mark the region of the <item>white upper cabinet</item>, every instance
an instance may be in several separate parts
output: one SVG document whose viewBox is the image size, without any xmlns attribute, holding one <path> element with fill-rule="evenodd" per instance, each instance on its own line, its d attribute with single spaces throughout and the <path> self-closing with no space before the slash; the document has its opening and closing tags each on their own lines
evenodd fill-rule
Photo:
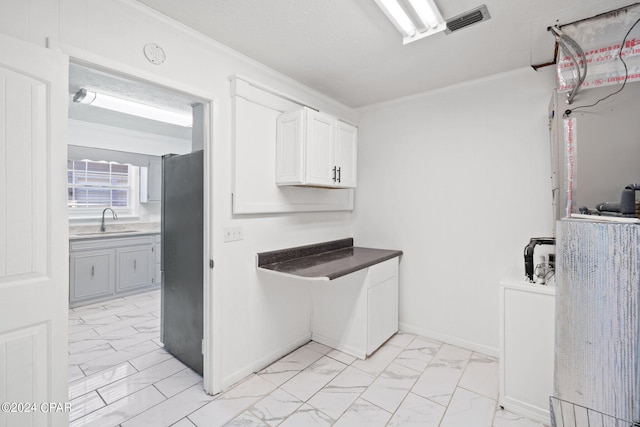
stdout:
<svg viewBox="0 0 640 427">
<path fill-rule="evenodd" d="M 150 159 L 149 164 L 148 187 L 148 201 L 153 202 L 161 202 L 162 180 L 162 158 L 160 157 Z"/>
<path fill-rule="evenodd" d="M 338 167 L 337 174 L 337 178 L 338 182 L 341 187 L 356 188 L 357 164 L 357 127 L 337 120 L 336 127 L 336 132 L 335 155 L 336 163 Z"/>
<path fill-rule="evenodd" d="M 162 182 L 162 157 L 154 157 L 149 159 L 146 167 L 140 167 L 140 203 L 155 202 L 161 202 Z"/>
<path fill-rule="evenodd" d="M 276 180 L 277 185 L 295 185 L 340 188 L 356 188 L 357 140 L 357 128 L 326 114 L 304 107 L 302 109 L 281 114 L 277 119 Z"/>
</svg>

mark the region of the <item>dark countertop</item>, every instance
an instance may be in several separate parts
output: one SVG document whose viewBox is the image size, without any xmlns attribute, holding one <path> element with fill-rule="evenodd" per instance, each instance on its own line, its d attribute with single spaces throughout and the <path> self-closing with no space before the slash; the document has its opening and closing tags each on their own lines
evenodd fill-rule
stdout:
<svg viewBox="0 0 640 427">
<path fill-rule="evenodd" d="M 402 251 L 354 247 L 352 238 L 339 240 L 263 253 L 258 253 L 258 268 L 280 273 L 304 277 L 306 278 L 332 280 L 390 259 L 402 255 Z"/>
</svg>

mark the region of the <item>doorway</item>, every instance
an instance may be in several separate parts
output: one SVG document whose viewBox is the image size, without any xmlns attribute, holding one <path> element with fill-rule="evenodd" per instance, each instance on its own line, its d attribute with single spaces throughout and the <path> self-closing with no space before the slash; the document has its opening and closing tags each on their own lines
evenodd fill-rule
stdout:
<svg viewBox="0 0 640 427">
<path fill-rule="evenodd" d="M 204 187 L 201 217 L 203 222 L 201 297 L 210 278 L 204 260 L 209 258 L 207 231 L 211 220 L 208 199 L 209 168 L 211 100 L 165 87 L 108 69 L 72 60 L 70 68 L 69 159 L 68 163 L 70 227 L 70 294 L 72 309 L 70 313 L 70 398 L 81 404 L 71 405 L 83 410 L 72 415 L 72 420 L 96 414 L 136 393 L 145 393 L 146 388 L 132 385 L 146 384 L 155 387 L 146 393 L 162 392 L 162 384 L 178 384 L 182 387 L 192 387 L 203 379 L 164 349 L 162 319 L 162 226 L 163 213 L 162 180 L 162 156 L 168 154 L 186 155 L 195 151 L 204 152 L 200 182 Z M 193 129 L 71 101 L 82 89 L 182 113 L 189 112 L 194 119 Z M 206 361 L 212 359 L 202 344 L 198 343 Z M 88 290 L 80 290 L 84 278 L 90 281 Z M 205 364 L 204 375 L 206 389 L 208 371 Z M 206 306 L 206 297 L 199 302 Z M 102 179 L 104 185 L 95 185 Z"/>
</svg>

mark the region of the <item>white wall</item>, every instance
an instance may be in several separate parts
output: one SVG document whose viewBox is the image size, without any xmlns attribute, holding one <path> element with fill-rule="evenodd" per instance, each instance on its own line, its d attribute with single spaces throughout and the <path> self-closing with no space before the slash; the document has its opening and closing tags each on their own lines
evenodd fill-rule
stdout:
<svg viewBox="0 0 640 427">
<path fill-rule="evenodd" d="M 232 115 L 229 76 L 238 73 L 348 120 L 355 121 L 355 112 L 281 75 L 146 8 L 133 0 L 26 0 L 0 2 L 0 32 L 45 46 L 47 36 L 99 62 L 117 63 L 127 70 L 161 84 L 177 83 L 182 88 L 193 88 L 197 91 L 215 95 L 213 137 L 213 206 L 214 226 L 212 231 L 214 268 L 212 288 L 218 312 L 214 313 L 213 327 L 219 332 L 219 354 L 214 354 L 214 363 L 221 373 L 223 388 L 273 360 L 309 334 L 309 311 L 308 288 L 287 282 L 280 283 L 257 275 L 254 256 L 257 252 L 335 239 L 351 236 L 351 212 L 340 212 L 231 217 L 232 139 Z M 143 45 L 153 42 L 162 46 L 166 53 L 166 62 L 161 65 L 150 64 L 143 56 Z M 242 225 L 244 229 L 244 241 L 223 244 L 223 226 Z"/>
<path fill-rule="evenodd" d="M 386 103 L 359 109 L 358 186 L 354 216 L 354 236 L 358 245 L 400 249 L 405 251 L 400 263 L 400 322 L 403 329 L 497 355 L 498 341 L 498 282 L 509 266 L 516 264 L 523 268 L 523 249 L 530 237 L 550 235 L 552 229 L 549 145 L 547 109 L 554 83 L 553 70 L 546 69 L 536 72 L 527 68 Z"/>
<path fill-rule="evenodd" d="M 183 154 L 191 152 L 191 139 L 187 140 L 169 136 L 160 135 L 88 122 L 69 119 L 68 134 L 69 145 L 73 145 L 96 148 L 158 156 L 171 153 L 178 154 Z"/>
</svg>

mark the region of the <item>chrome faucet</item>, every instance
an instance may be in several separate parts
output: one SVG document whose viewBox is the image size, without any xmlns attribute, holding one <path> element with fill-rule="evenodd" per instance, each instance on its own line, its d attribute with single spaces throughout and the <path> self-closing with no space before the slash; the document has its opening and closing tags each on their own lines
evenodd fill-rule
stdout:
<svg viewBox="0 0 640 427">
<path fill-rule="evenodd" d="M 113 219 L 115 220 L 118 218 L 117 215 L 113 209 L 109 207 L 108 207 L 104 209 L 102 213 L 102 217 L 101 228 L 100 227 L 101 232 L 105 232 L 106 231 L 105 218 L 105 214 L 107 210 L 111 210 L 111 211 L 113 215 Z"/>
</svg>

